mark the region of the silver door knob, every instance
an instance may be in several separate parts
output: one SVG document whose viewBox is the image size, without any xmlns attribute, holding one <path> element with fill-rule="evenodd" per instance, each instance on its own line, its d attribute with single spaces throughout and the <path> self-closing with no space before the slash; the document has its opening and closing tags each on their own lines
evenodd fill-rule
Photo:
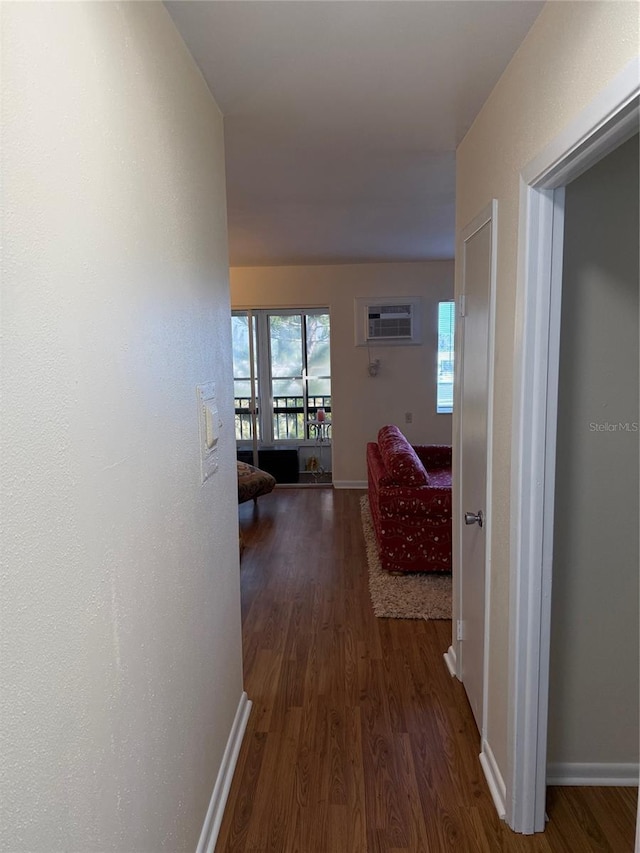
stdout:
<svg viewBox="0 0 640 853">
<path fill-rule="evenodd" d="M 469 512 L 465 512 L 464 516 L 465 524 L 470 525 L 477 523 L 480 528 L 484 527 L 483 526 L 483 514 L 481 509 L 476 514 Z"/>
</svg>

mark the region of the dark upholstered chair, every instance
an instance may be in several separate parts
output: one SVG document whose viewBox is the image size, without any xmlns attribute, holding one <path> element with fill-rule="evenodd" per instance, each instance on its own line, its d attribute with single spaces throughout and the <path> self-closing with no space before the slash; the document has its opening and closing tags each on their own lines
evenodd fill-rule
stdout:
<svg viewBox="0 0 640 853">
<path fill-rule="evenodd" d="M 237 461 L 238 485 L 238 502 L 242 503 L 253 499 L 256 504 L 258 498 L 271 492 L 274 488 L 276 484 L 275 478 L 270 474 L 247 463 Z"/>
</svg>

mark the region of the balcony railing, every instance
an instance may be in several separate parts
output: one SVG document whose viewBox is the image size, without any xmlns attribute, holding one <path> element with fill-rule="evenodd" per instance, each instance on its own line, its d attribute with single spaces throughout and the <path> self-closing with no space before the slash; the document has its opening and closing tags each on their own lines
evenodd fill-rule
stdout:
<svg viewBox="0 0 640 853">
<path fill-rule="evenodd" d="M 311 438 L 308 425 L 305 421 L 304 398 L 295 396 L 273 397 L 273 418 L 274 440 L 307 440 Z M 252 398 L 244 397 L 235 397 L 235 424 L 236 440 L 252 440 L 252 427 L 250 407 Z M 311 420 L 316 418 L 318 409 L 324 409 L 328 416 L 331 411 L 331 396 L 311 396 L 307 398 L 306 419 Z"/>
</svg>

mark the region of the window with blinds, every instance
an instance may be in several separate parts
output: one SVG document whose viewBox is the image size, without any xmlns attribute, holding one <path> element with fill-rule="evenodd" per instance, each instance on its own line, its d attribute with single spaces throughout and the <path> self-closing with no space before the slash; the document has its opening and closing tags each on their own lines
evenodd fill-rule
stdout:
<svg viewBox="0 0 640 853">
<path fill-rule="evenodd" d="M 453 409 L 454 355 L 455 301 L 446 301 L 438 303 L 438 341 L 437 364 L 437 400 L 436 409 L 437 413 L 452 413 Z"/>
</svg>

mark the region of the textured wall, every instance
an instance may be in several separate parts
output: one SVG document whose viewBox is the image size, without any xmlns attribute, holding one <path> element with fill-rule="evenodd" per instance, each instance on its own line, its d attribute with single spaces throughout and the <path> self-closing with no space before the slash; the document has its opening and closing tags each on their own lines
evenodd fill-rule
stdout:
<svg viewBox="0 0 640 853">
<path fill-rule="evenodd" d="M 493 502 L 488 510 L 492 515 L 492 583 L 488 738 L 501 771 L 506 776 L 507 760 L 508 632 L 509 594 L 511 436 L 513 396 L 513 358 L 520 172 L 606 85 L 638 53 L 638 4 L 630 2 L 548 2 L 457 150 L 456 228 L 458 233 L 495 197 L 500 204 L 497 237 L 497 297 L 494 417 Z"/>
<path fill-rule="evenodd" d="M 222 118 L 163 6 L 155 3 L 14 4 L 2 5 L 3 226 L 2 305 L 2 703 L 2 849 L 6 851 L 120 851 L 194 851 L 242 688 L 237 539 L 231 375 Z M 223 422 L 219 473 L 201 486 L 195 384 L 216 379 Z"/>
<path fill-rule="evenodd" d="M 436 415 L 437 303 L 453 297 L 453 261 L 423 263 L 334 265 L 326 266 L 231 268 L 231 294 L 234 307 L 273 307 L 312 306 L 329 307 L 331 312 L 331 344 L 333 411 L 333 482 L 366 481 L 366 443 L 376 438 L 379 428 L 386 423 L 396 423 L 413 443 L 451 443 L 451 415 Z M 354 298 L 360 296 L 423 296 L 423 345 L 370 347 L 371 357 L 381 359 L 380 374 L 372 379 L 367 370 L 369 355 L 366 347 L 356 347 L 354 337 Z M 413 412 L 413 424 L 404 425 L 406 411 Z"/>
<path fill-rule="evenodd" d="M 639 299 L 638 142 L 637 135 L 567 187 L 566 193 L 554 547 L 548 762 L 638 763 L 639 680 L 638 547 L 638 473 Z"/>
</svg>

